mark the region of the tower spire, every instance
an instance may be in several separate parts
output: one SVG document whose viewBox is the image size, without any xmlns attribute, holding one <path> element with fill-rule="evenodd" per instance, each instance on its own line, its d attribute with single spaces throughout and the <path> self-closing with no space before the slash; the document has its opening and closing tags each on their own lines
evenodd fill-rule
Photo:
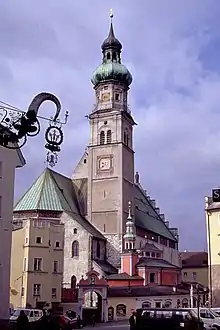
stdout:
<svg viewBox="0 0 220 330">
<path fill-rule="evenodd" d="M 124 236 L 125 250 L 133 250 L 135 248 L 135 244 L 136 236 L 134 232 L 134 226 L 131 214 L 131 203 L 129 200 L 128 205 L 128 215 L 126 225 L 126 232 Z"/>
</svg>

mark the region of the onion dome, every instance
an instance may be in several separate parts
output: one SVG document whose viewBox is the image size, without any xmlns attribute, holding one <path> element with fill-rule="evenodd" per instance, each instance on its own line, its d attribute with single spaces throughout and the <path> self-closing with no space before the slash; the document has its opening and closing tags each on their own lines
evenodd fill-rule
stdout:
<svg viewBox="0 0 220 330">
<path fill-rule="evenodd" d="M 109 81 L 113 80 L 125 84 L 127 88 L 132 82 L 132 76 L 128 69 L 121 63 L 121 59 L 120 55 L 122 47 L 122 45 L 119 40 L 115 36 L 112 22 L 113 14 L 110 15 L 111 19 L 110 28 L 108 36 L 105 40 L 102 45 L 103 59 L 102 64 L 94 71 L 93 76 L 91 80 L 94 86 L 96 86 L 100 83 Z"/>
</svg>

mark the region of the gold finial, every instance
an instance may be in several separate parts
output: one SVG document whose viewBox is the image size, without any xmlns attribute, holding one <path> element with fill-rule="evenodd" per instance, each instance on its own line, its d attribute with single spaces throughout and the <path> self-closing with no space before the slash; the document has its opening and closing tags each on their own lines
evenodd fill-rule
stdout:
<svg viewBox="0 0 220 330">
<path fill-rule="evenodd" d="M 112 7 L 110 10 L 110 16 L 111 22 L 114 16 Z"/>
</svg>

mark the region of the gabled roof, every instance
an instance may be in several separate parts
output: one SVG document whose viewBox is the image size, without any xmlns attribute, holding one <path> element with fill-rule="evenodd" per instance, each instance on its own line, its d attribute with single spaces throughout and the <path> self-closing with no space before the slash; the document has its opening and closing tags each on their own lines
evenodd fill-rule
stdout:
<svg viewBox="0 0 220 330">
<path fill-rule="evenodd" d="M 14 212 L 29 211 L 49 211 L 66 212 L 71 218 L 75 220 L 85 228 L 89 232 L 94 236 L 101 239 L 105 239 L 106 238 L 81 215 L 77 206 L 77 202 L 76 195 L 73 184 L 70 178 L 64 176 L 48 168 L 45 169 L 45 170 L 37 179 L 33 184 L 16 204 L 14 208 Z"/>
<path fill-rule="evenodd" d="M 145 229 L 162 236 L 170 240 L 175 241 L 176 241 L 176 239 L 164 222 L 157 213 L 150 203 L 146 196 L 141 189 L 138 184 L 134 184 L 134 197 L 135 211 L 134 209 L 135 217 L 135 224 L 139 227 Z"/>
<path fill-rule="evenodd" d="M 107 280 L 144 280 L 144 278 L 138 275 L 133 275 L 131 276 L 125 272 L 121 273 L 108 275 Z"/>
</svg>

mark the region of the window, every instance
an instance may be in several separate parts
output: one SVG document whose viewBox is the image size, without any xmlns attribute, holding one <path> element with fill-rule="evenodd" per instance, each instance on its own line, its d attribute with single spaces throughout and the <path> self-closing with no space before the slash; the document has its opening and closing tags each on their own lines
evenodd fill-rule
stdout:
<svg viewBox="0 0 220 330">
<path fill-rule="evenodd" d="M 55 242 L 55 247 L 58 248 L 60 247 L 60 242 L 58 241 Z"/>
<path fill-rule="evenodd" d="M 2 178 L 3 172 L 3 165 L 1 161 L 0 162 L 0 180 Z"/>
<path fill-rule="evenodd" d="M 23 271 L 26 271 L 27 269 L 27 258 L 24 258 L 23 267 Z"/>
<path fill-rule="evenodd" d="M 34 258 L 34 271 L 42 271 L 42 258 Z"/>
<path fill-rule="evenodd" d="M 147 301 L 146 301 L 142 303 L 142 307 L 143 309 L 146 308 L 151 308 L 151 302 Z"/>
<path fill-rule="evenodd" d="M 156 253 L 156 257 L 159 258 L 160 258 L 160 253 Z"/>
<path fill-rule="evenodd" d="M 100 243 L 101 242 L 97 241 L 97 253 L 96 254 L 97 258 L 100 258 Z"/>
<path fill-rule="evenodd" d="M 54 273 L 58 273 L 58 261 L 53 261 L 53 271 Z"/>
<path fill-rule="evenodd" d="M 41 284 L 34 284 L 33 287 L 33 296 L 40 296 L 41 290 Z"/>
<path fill-rule="evenodd" d="M 156 302 L 155 304 L 155 308 L 161 308 L 161 302 Z"/>
<path fill-rule="evenodd" d="M 56 288 L 52 288 L 52 298 L 56 298 L 57 294 L 57 289 Z"/>
<path fill-rule="evenodd" d="M 176 247 L 176 243 L 173 241 L 169 241 L 169 247 L 173 249 L 177 248 Z"/>
<path fill-rule="evenodd" d="M 111 56 L 110 52 L 108 52 L 107 55 L 107 60 L 110 60 Z"/>
<path fill-rule="evenodd" d="M 116 52 L 113 52 L 112 56 L 112 60 L 116 61 Z"/>
<path fill-rule="evenodd" d="M 100 145 L 106 144 L 105 143 L 105 132 L 103 131 L 101 131 L 100 136 Z"/>
<path fill-rule="evenodd" d="M 112 139 L 112 134 L 111 130 L 108 130 L 107 133 L 107 142 L 108 144 L 111 143 Z"/>
<path fill-rule="evenodd" d="M 150 252 L 145 252 L 145 256 L 148 257 L 150 257 Z"/>
<path fill-rule="evenodd" d="M 116 316 L 121 317 L 125 317 L 126 315 L 126 305 L 122 304 L 118 304 L 116 307 Z"/>
<path fill-rule="evenodd" d="M 95 283 L 95 276 L 93 275 L 91 276 L 90 277 L 90 285 L 94 285 Z"/>
<path fill-rule="evenodd" d="M 77 228 L 74 228 L 74 234 L 77 234 Z"/>
<path fill-rule="evenodd" d="M 156 255 L 155 252 L 152 252 L 151 255 L 152 258 L 155 258 Z"/>
<path fill-rule="evenodd" d="M 106 86 L 108 85 L 104 86 L 104 90 L 108 90 L 108 86 Z"/>
<path fill-rule="evenodd" d="M 155 283 L 155 273 L 150 273 L 150 283 Z"/>
<path fill-rule="evenodd" d="M 34 316 L 37 317 L 41 316 L 40 314 L 39 316 L 39 311 L 34 311 Z"/>
<path fill-rule="evenodd" d="M 37 244 L 41 244 L 42 242 L 42 237 L 36 237 L 36 242 Z"/>
<path fill-rule="evenodd" d="M 25 288 L 23 286 L 21 289 L 21 296 L 23 297 L 25 292 Z"/>
<path fill-rule="evenodd" d="M 28 244 L 28 237 L 26 237 L 25 240 L 25 244 Z"/>
<path fill-rule="evenodd" d="M 120 100 L 120 95 L 121 94 L 117 93 L 115 95 L 115 100 L 118 101 Z"/>
<path fill-rule="evenodd" d="M 197 273 L 195 272 L 194 271 L 192 275 L 194 282 L 196 279 L 196 277 Z"/>
<path fill-rule="evenodd" d="M 72 244 L 72 257 L 78 257 L 79 255 L 79 245 L 78 241 L 74 241 Z"/>
<path fill-rule="evenodd" d="M 74 274 L 71 278 L 71 288 L 74 289 L 76 288 L 76 280 L 77 282 L 76 277 Z"/>
<path fill-rule="evenodd" d="M 185 272 L 183 273 L 184 277 L 187 277 L 187 272 Z"/>
</svg>

